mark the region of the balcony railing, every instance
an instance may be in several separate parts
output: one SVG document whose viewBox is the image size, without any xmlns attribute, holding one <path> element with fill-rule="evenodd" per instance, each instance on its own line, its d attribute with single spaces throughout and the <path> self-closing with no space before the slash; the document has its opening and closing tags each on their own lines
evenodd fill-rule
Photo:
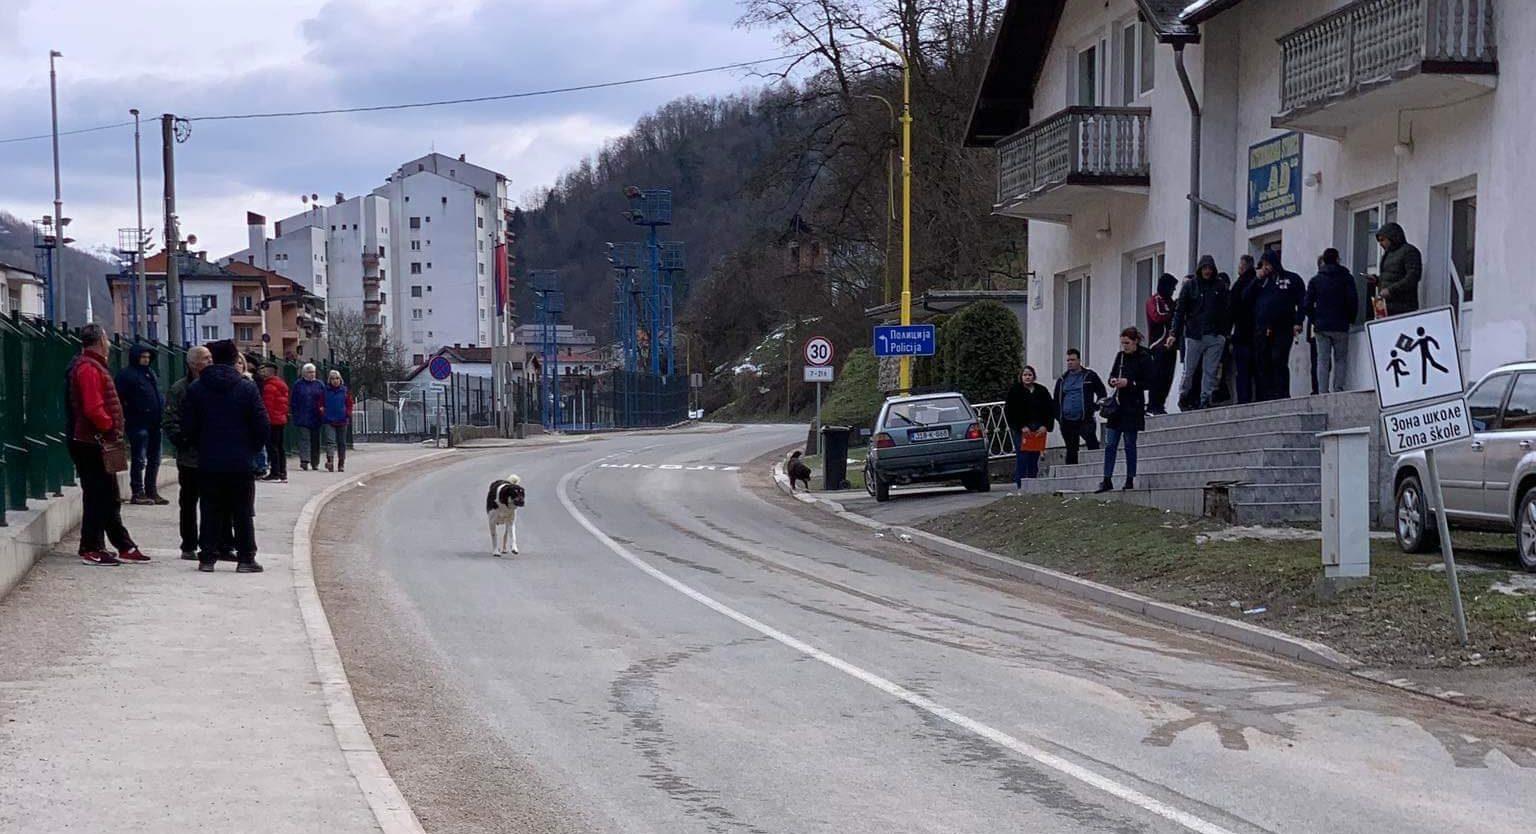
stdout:
<svg viewBox="0 0 1536 834">
<path fill-rule="evenodd" d="M 1065 184 L 1145 185 L 1150 175 L 1148 144 L 1151 110 L 1144 108 L 1092 107 L 1069 107 L 999 143 L 999 203 L 1013 202 Z"/>
<path fill-rule="evenodd" d="M 1494 0 L 1359 0 L 1279 38 L 1283 59 L 1280 79 L 1282 111 L 1289 113 L 1312 107 L 1415 72 L 1486 74 L 1496 71 Z"/>
</svg>

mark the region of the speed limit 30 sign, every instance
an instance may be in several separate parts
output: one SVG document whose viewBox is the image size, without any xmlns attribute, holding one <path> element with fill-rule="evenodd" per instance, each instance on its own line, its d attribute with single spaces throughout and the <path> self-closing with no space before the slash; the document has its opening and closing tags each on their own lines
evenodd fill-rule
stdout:
<svg viewBox="0 0 1536 834">
<path fill-rule="evenodd" d="M 826 338 L 817 336 L 810 339 L 806 342 L 804 349 L 804 356 L 807 364 L 814 366 L 825 366 L 831 363 L 834 355 L 833 344 Z"/>
</svg>

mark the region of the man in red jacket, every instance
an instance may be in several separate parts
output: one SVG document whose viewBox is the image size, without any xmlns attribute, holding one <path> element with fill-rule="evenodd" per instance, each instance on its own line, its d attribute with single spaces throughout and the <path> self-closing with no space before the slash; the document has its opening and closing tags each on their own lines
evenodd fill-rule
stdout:
<svg viewBox="0 0 1536 834">
<path fill-rule="evenodd" d="M 67 447 L 76 469 L 83 494 L 83 517 L 79 550 L 82 561 L 90 565 L 117 565 L 123 562 L 142 563 L 150 561 L 137 547 L 122 522 L 120 492 L 117 474 L 107 470 L 103 443 L 122 443 L 125 421 L 112 376 L 106 363 L 107 345 L 105 333 L 99 325 L 89 324 L 81 330 L 82 352 L 68 365 L 66 407 L 70 435 Z M 115 555 L 106 549 L 107 538 L 118 551 Z"/>
<path fill-rule="evenodd" d="M 276 363 L 267 362 L 260 367 L 262 400 L 269 418 L 269 437 L 267 443 L 267 453 L 270 470 L 263 480 L 282 483 L 287 483 L 285 431 L 289 417 L 290 403 L 289 388 L 280 377 Z"/>
</svg>

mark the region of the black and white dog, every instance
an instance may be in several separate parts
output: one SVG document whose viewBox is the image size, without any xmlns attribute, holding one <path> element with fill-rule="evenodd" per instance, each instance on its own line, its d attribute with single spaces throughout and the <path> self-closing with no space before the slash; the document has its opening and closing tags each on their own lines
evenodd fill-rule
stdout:
<svg viewBox="0 0 1536 834">
<path fill-rule="evenodd" d="M 507 552 L 507 539 L 510 534 L 511 543 L 510 554 L 518 554 L 516 527 L 516 511 L 525 505 L 526 493 L 517 475 L 511 475 L 506 478 L 493 481 L 490 485 L 486 501 L 486 508 L 493 548 L 493 556 L 501 556 Z M 500 527 L 500 537 L 498 541 L 498 527 Z"/>
</svg>

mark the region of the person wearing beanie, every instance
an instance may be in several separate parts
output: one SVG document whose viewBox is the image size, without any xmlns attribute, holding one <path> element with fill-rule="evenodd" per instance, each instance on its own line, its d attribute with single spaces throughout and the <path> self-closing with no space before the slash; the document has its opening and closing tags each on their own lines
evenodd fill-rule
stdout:
<svg viewBox="0 0 1536 834">
<path fill-rule="evenodd" d="M 1184 378 L 1180 401 L 1201 409 L 1210 407 L 1222 357 L 1231 328 L 1231 297 L 1229 285 L 1221 279 L 1213 256 L 1205 255 L 1199 259 L 1194 279 L 1186 282 L 1179 296 L 1172 327 L 1172 338 L 1176 341 L 1182 338 L 1185 354 Z"/>
<path fill-rule="evenodd" d="M 1148 394 L 1147 415 L 1166 415 L 1166 403 L 1175 375 L 1177 359 L 1177 347 L 1166 343 L 1172 332 L 1171 326 L 1174 314 L 1174 294 L 1178 287 L 1178 280 L 1173 274 L 1165 273 L 1159 279 L 1154 293 L 1147 299 L 1145 307 L 1152 361 L 1152 379 Z"/>
<path fill-rule="evenodd" d="M 200 572 L 213 572 L 224 532 L 233 529 L 238 573 L 260 573 L 254 530 L 255 488 L 251 460 L 264 446 L 270 432 L 267 413 L 256 385 L 237 370 L 238 351 L 233 341 L 223 340 L 208 345 L 214 362 L 188 387 L 183 420 L 183 435 L 196 446 L 202 499 L 201 538 L 198 556 Z"/>
<path fill-rule="evenodd" d="M 1253 309 L 1255 333 L 1254 350 L 1256 400 L 1263 401 L 1288 398 L 1290 394 L 1290 376 L 1289 359 L 1294 340 L 1301 334 L 1304 315 L 1305 287 L 1299 275 L 1284 269 L 1279 251 L 1271 249 L 1261 255 L 1257 280 L 1248 290 Z"/>
</svg>

